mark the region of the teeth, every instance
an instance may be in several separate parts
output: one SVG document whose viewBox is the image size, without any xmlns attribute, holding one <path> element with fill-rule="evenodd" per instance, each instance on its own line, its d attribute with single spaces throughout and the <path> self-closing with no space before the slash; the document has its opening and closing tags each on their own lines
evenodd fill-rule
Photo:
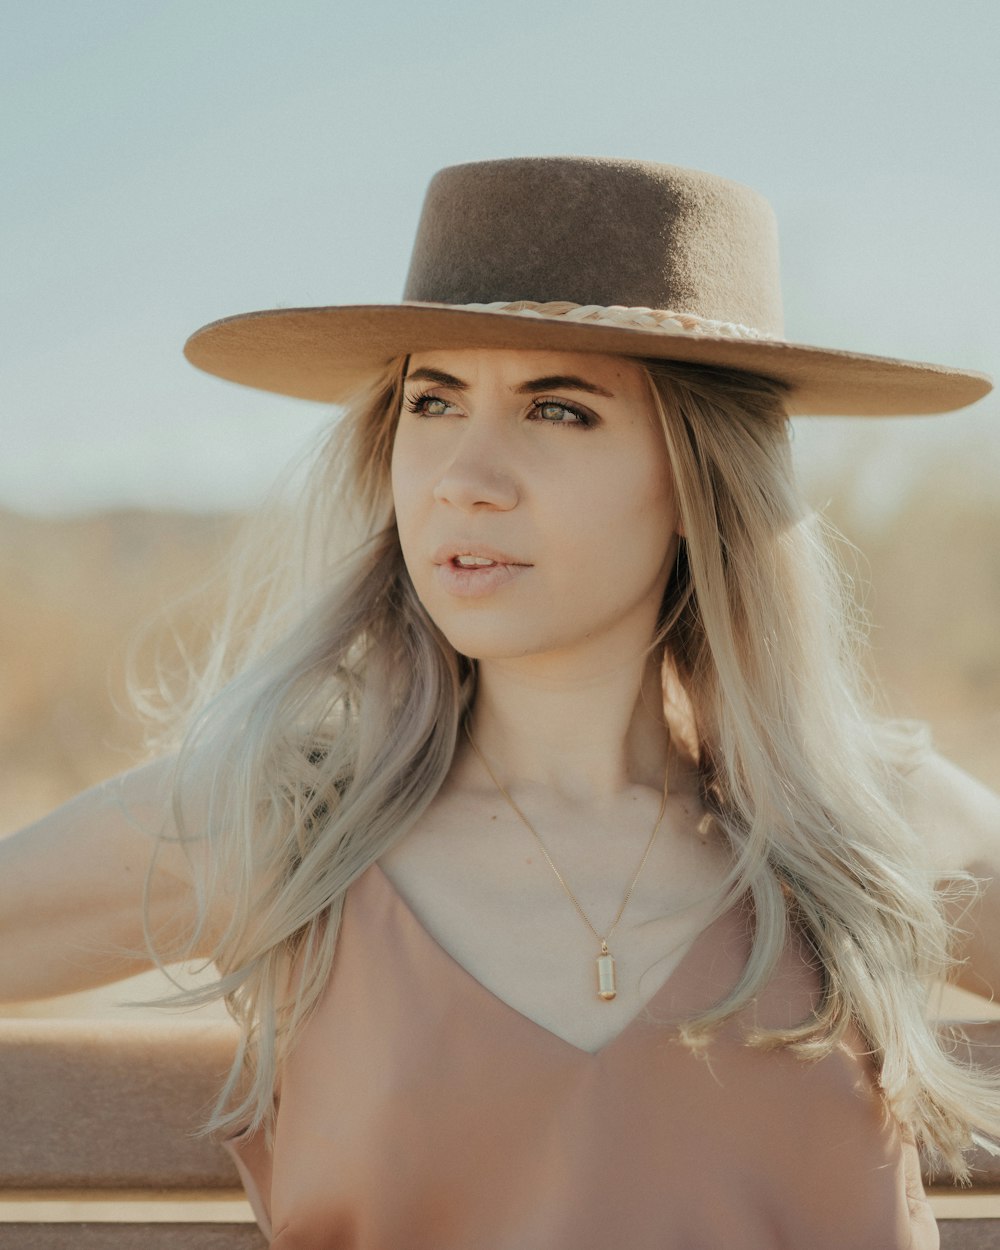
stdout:
<svg viewBox="0 0 1000 1250">
<path fill-rule="evenodd" d="M 461 567 L 482 567 L 494 565 L 496 562 L 490 559 L 484 557 L 471 555 L 459 555 L 454 558 L 456 563 Z"/>
</svg>

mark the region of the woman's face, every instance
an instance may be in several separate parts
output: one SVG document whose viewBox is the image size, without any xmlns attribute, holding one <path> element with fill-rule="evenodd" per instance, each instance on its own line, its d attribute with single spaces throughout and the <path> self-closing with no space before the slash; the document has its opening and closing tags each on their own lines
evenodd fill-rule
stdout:
<svg viewBox="0 0 1000 1250">
<path fill-rule="evenodd" d="M 615 647 L 633 656 L 651 639 L 675 551 L 678 520 L 669 463 L 662 432 L 641 366 L 624 358 L 589 354 L 470 349 L 418 353 L 410 358 L 392 460 L 392 487 L 402 551 L 415 589 L 432 619 L 459 652 L 479 660 L 571 653 L 596 656 L 595 648 Z"/>
</svg>

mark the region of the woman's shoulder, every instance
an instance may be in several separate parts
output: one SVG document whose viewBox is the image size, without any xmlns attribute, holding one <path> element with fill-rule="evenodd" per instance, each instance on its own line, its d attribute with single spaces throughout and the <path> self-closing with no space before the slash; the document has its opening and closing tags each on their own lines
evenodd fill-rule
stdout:
<svg viewBox="0 0 1000 1250">
<path fill-rule="evenodd" d="M 919 761 L 903 773 L 901 790 L 904 812 L 909 822 L 922 838 L 934 871 L 942 879 L 960 872 L 970 872 L 977 876 L 1000 876 L 1000 796 L 986 785 L 935 751 L 923 752 Z"/>
<path fill-rule="evenodd" d="M 931 752 L 903 777 L 904 812 L 926 847 L 929 869 L 941 885 L 949 921 L 952 925 L 957 961 L 950 978 L 955 984 L 991 1001 L 1000 996 L 1000 795 L 942 756 Z M 962 886 L 961 875 L 976 879 Z"/>
</svg>

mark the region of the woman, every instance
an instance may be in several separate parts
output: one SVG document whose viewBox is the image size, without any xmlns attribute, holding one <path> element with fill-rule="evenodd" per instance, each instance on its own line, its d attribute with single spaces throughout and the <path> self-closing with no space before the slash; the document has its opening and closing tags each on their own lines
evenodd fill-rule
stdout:
<svg viewBox="0 0 1000 1250">
<path fill-rule="evenodd" d="M 949 968 L 950 924 L 971 932 L 960 973 L 981 990 L 999 985 L 996 896 L 961 888 L 969 872 L 992 876 L 1000 827 L 997 799 L 866 708 L 830 558 L 790 479 L 787 412 L 941 412 L 976 400 L 990 385 L 978 374 L 787 344 L 782 338 L 774 229 L 768 206 L 751 191 L 705 174 L 645 163 L 562 158 L 490 162 L 442 171 L 429 190 L 403 305 L 256 313 L 203 328 L 186 349 L 200 368 L 264 389 L 347 404 L 302 507 L 304 544 L 236 607 L 250 608 L 239 660 L 220 650 L 179 755 L 90 793 L 3 847 L 1 993 L 36 997 L 127 974 L 141 959 L 66 962 L 67 951 L 140 947 L 145 831 L 161 831 L 144 901 L 156 957 L 180 950 L 216 959 L 225 993 L 245 1045 L 210 1127 L 224 1132 L 274 1247 L 378 1247 L 934 1247 L 938 1237 L 920 1185 L 916 1142 L 958 1174 L 972 1130 L 1000 1131 L 1000 1090 L 951 1056 L 926 1020 L 929 981 Z"/>
</svg>

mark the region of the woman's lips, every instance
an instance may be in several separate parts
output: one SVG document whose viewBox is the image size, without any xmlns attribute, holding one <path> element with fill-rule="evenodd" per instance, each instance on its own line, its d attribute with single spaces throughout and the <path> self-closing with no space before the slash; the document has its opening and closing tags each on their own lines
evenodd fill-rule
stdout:
<svg viewBox="0 0 1000 1250">
<path fill-rule="evenodd" d="M 479 597 L 487 595 L 510 583 L 533 566 L 506 553 L 478 544 L 463 546 L 450 545 L 438 549 L 434 556 L 436 582 L 448 593 L 460 597 Z"/>
</svg>

